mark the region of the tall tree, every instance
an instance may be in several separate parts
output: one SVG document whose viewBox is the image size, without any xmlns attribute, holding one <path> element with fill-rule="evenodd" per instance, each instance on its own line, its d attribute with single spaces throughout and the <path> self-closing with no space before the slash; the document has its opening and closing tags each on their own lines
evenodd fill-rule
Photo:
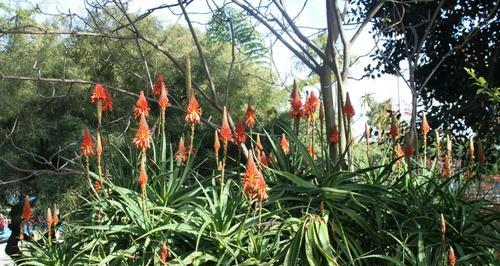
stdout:
<svg viewBox="0 0 500 266">
<path fill-rule="evenodd" d="M 464 129 L 471 128 L 482 136 L 489 134 L 491 136 L 498 135 L 499 129 L 497 121 L 498 109 L 496 104 L 483 95 L 476 95 L 477 89 L 463 68 L 474 68 L 480 76 L 484 76 L 492 86 L 497 87 L 500 81 L 500 76 L 496 74 L 500 71 L 498 62 L 500 42 L 498 33 L 500 29 L 498 8 L 499 0 L 460 0 L 454 1 L 436 0 L 417 3 L 413 1 L 399 1 L 383 6 L 373 19 L 372 33 L 382 41 L 372 58 L 376 59 L 373 65 L 368 65 L 366 69 L 369 73 L 379 72 L 399 75 L 403 77 L 414 94 L 414 101 L 418 95 L 427 110 L 430 123 L 432 128 L 451 129 L 459 135 L 467 134 Z M 355 0 L 357 10 L 369 10 L 378 2 L 373 0 Z M 404 71 L 403 66 L 408 66 L 408 72 Z"/>
<path fill-rule="evenodd" d="M 324 9 L 317 12 L 325 12 L 327 25 L 317 25 L 318 30 L 317 35 L 324 32 L 326 36 L 326 44 L 324 48 L 317 46 L 310 34 L 305 34 L 301 26 L 297 24 L 297 19 L 300 14 L 290 14 L 283 2 L 278 0 L 260 1 L 258 5 L 247 0 L 231 0 L 234 4 L 242 9 L 258 23 L 265 27 L 271 35 L 284 45 L 314 73 L 319 76 L 324 109 L 326 130 L 328 137 L 336 127 L 340 133 L 339 149 L 334 148 L 336 144 L 330 144 L 330 156 L 335 161 L 340 160 L 341 164 L 346 167 L 343 156 L 348 146 L 347 141 L 350 130 L 349 122 L 342 110 L 347 90 L 347 80 L 349 76 L 351 63 L 351 47 L 376 13 L 387 1 L 381 0 L 368 11 L 359 14 L 359 21 L 355 23 L 352 36 L 348 37 L 345 31 L 347 26 L 344 19 L 347 14 L 349 1 L 324 0 Z M 336 86 L 336 94 L 334 94 L 332 86 L 334 82 Z M 307 5 L 309 1 L 303 1 L 303 7 Z M 335 49 L 338 42 L 341 49 Z M 334 105 L 339 106 L 338 110 L 334 110 Z M 351 30 L 354 25 L 350 25 Z"/>
</svg>

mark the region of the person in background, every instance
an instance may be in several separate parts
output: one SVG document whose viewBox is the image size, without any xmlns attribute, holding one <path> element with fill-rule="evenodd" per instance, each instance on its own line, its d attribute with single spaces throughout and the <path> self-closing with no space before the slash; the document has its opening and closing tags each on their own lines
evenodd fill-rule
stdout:
<svg viewBox="0 0 500 266">
<path fill-rule="evenodd" d="M 12 233 L 7 241 L 7 244 L 5 249 L 5 253 L 13 259 L 19 258 L 21 254 L 19 247 L 19 235 L 21 227 L 21 221 L 22 223 L 21 217 L 24 205 L 24 196 L 19 194 L 18 199 L 18 204 L 12 207 L 10 212 L 11 222 L 8 226 Z M 30 240 L 29 235 L 24 234 L 24 240 Z"/>
<path fill-rule="evenodd" d="M 5 229 L 7 226 L 7 221 L 4 216 L 0 213 L 0 235 L 3 235 L 5 233 Z"/>
</svg>

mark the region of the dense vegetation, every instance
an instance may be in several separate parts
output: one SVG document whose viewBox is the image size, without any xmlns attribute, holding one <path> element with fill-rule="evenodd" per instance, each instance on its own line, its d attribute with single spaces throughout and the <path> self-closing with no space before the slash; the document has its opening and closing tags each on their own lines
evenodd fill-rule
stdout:
<svg viewBox="0 0 500 266">
<path fill-rule="evenodd" d="M 290 86 L 290 94 L 277 84 L 276 70 L 266 63 L 270 58 L 263 36 L 256 32 L 248 13 L 226 5 L 214 9 L 205 32 L 179 24 L 165 25 L 149 13 L 138 14 L 127 12 L 127 5 L 119 1 L 91 2 L 86 15 L 73 20 L 60 16 L 40 22 L 40 9 L 15 9 L 0 3 L 0 87 L 2 111 L 0 115 L 0 157 L 1 193 L 3 204 L 14 204 L 15 195 L 37 195 L 37 202 L 19 201 L 22 223 L 34 223 L 41 238 L 34 241 L 22 241 L 23 255 L 17 260 L 20 265 L 369 265 L 499 265 L 500 231 L 498 204 L 485 197 L 485 184 L 491 184 L 497 173 L 495 128 L 471 125 L 472 129 L 483 130 L 474 137 L 463 138 L 469 129 L 462 125 L 460 133 L 448 131 L 448 121 L 438 124 L 433 110 L 432 131 L 424 112 L 419 112 L 417 132 L 393 110 L 390 101 L 378 103 L 366 95 L 367 114 L 354 110 L 348 94 L 335 103 L 341 123 L 328 125 L 323 93 L 304 92 L 304 85 L 317 82 L 342 85 L 331 73 L 322 73 L 332 63 L 325 60 L 315 74 Z M 463 82 L 488 103 L 486 110 L 498 103 L 496 80 L 482 77 L 488 67 L 464 70 Z M 368 123 L 361 139 L 351 134 L 352 119 L 366 114 Z M 332 37 L 323 33 L 312 41 L 328 52 Z M 45 226 L 32 221 L 38 215 L 45 216 Z M 370 9 L 371 1 L 360 1 L 363 8 Z M 180 6 L 188 5 L 191 1 L 178 1 Z M 453 118 L 461 113 L 451 109 Z"/>
</svg>

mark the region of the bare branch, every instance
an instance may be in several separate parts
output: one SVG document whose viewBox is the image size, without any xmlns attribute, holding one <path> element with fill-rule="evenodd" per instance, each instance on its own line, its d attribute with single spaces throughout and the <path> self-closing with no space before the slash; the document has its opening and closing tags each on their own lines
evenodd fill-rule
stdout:
<svg viewBox="0 0 500 266">
<path fill-rule="evenodd" d="M 179 0 L 179 3 L 183 14 L 190 30 L 194 41 L 196 46 L 202 63 L 207 76 L 209 82 L 209 86 L 212 92 L 213 103 L 217 104 L 217 95 L 215 87 L 212 76 L 209 69 L 207 61 L 205 59 L 203 51 L 198 39 L 195 31 L 193 27 L 190 19 L 186 11 L 184 6 L 181 2 L 181 0 Z"/>
<path fill-rule="evenodd" d="M 358 28 L 357 30 L 349 42 L 352 44 L 354 43 L 361 33 L 378 11 L 383 5 L 386 1 L 387 0 L 379 0 L 379 1 L 374 7 L 368 14 L 362 24 Z"/>
<path fill-rule="evenodd" d="M 264 17 L 256 11 L 250 8 L 249 7 L 238 0 L 232 0 L 233 2 L 234 3 L 243 9 L 248 13 L 255 18 L 261 23 L 282 43 L 296 56 L 305 64 L 311 69 L 316 72 L 318 73 L 319 71 L 319 65 L 312 62 L 297 50 L 289 43 L 268 23 L 266 19 L 262 18 Z"/>
</svg>

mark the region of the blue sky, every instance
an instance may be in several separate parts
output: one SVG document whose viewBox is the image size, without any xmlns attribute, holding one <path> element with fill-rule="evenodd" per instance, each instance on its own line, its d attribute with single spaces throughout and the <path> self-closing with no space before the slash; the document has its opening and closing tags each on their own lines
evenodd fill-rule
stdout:
<svg viewBox="0 0 500 266">
<path fill-rule="evenodd" d="M 361 108 L 360 98 L 367 93 L 373 93 L 373 97 L 379 102 L 390 97 L 394 105 L 398 105 L 398 95 L 401 102 L 402 113 L 410 106 L 411 93 L 402 79 L 391 75 L 384 75 L 375 79 L 366 79 L 360 80 L 348 79 L 348 90 L 356 110 L 354 129 L 356 135 L 360 135 L 364 130 L 364 118 L 362 114 L 366 111 Z M 289 50 L 277 41 L 273 48 L 273 60 L 281 78 L 287 83 L 291 83 L 294 78 L 305 78 L 309 72 L 296 67 L 297 60 Z M 307 27 L 326 27 L 326 18 L 323 5 L 325 1 L 310 1 L 298 18 L 297 25 L 301 26 L 305 36 L 312 33 Z M 18 4 L 25 5 L 31 5 L 38 4 L 43 11 L 53 13 L 59 10 L 67 12 L 68 8 L 75 13 L 84 13 L 84 0 L 55 0 L 41 1 L 37 0 L 25 1 L 2 0 L 7 4 L 14 5 Z M 368 31 L 370 27 L 368 25 L 355 43 L 351 50 L 354 56 L 364 55 L 369 53 L 373 48 L 375 44 Z M 130 11 L 140 12 L 167 3 L 176 3 L 176 0 L 134 0 L 130 2 Z M 167 8 L 154 13 L 165 25 L 176 23 L 185 24 L 184 19 L 171 13 Z M 363 57 L 351 69 L 350 78 L 359 78 L 364 74 L 363 69 L 370 61 L 370 57 Z M 207 2 L 212 3 L 212 1 L 196 0 L 186 8 L 188 12 L 205 13 L 209 11 Z M 302 8 L 303 1 L 284 1 L 287 11 L 293 18 Z M 203 14 L 196 14 L 191 16 L 194 22 L 207 22 L 211 16 Z M 263 34 L 268 33 L 264 27 L 257 27 Z M 347 35 L 351 35 L 355 31 L 347 29 Z M 203 30 L 202 24 L 194 23 L 199 28 Z M 318 85 L 308 89 L 317 89 Z M 273 40 L 269 39 L 265 41 L 269 43 Z"/>
</svg>

